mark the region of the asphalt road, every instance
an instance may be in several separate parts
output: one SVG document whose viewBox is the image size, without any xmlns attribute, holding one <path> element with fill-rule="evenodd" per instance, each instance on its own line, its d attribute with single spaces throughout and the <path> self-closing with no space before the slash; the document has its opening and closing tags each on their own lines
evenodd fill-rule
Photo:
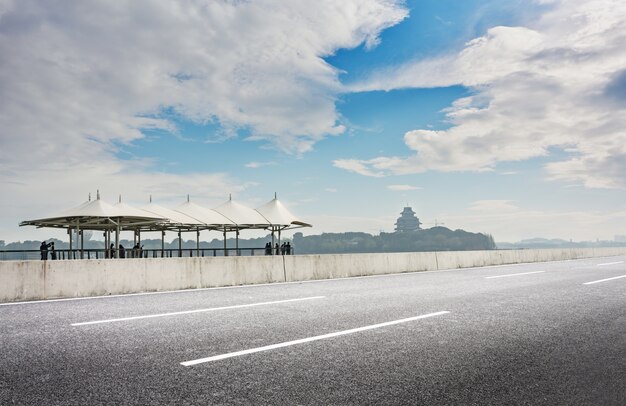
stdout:
<svg viewBox="0 0 626 406">
<path fill-rule="evenodd" d="M 550 263 L 479 268 L 322 281 L 4 305 L 0 305 L 0 404 L 72 405 L 229 404 L 315 405 L 342 404 L 481 405 L 485 404 L 626 405 L 626 256 Z"/>
</svg>

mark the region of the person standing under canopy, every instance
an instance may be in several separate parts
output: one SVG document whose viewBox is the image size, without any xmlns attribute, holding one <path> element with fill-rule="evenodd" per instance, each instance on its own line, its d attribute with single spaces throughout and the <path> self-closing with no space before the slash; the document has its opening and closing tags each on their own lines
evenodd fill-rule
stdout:
<svg viewBox="0 0 626 406">
<path fill-rule="evenodd" d="M 41 244 L 40 246 L 41 260 L 47 260 L 48 258 L 48 248 L 50 245 L 45 242 L 45 239 Z"/>
</svg>

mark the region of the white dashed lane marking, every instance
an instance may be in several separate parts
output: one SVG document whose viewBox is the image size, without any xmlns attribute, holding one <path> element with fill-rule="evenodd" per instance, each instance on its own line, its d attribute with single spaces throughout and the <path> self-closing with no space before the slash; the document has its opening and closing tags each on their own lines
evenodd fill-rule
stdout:
<svg viewBox="0 0 626 406">
<path fill-rule="evenodd" d="M 234 309 L 279 304 L 302 301 L 312 300 L 325 298 L 325 296 L 317 296 L 313 297 L 309 297 L 285 300 L 266 302 L 230 306 L 211 308 L 200 309 L 185 311 L 165 313 L 149 315 L 136 316 L 120 318 L 74 323 L 70 325 L 74 326 L 79 326 L 99 324 L 135 320 L 152 318 L 165 317 L 198 313 Z"/>
<path fill-rule="evenodd" d="M 509 277 L 534 274 L 546 272 L 544 271 L 536 271 L 534 272 L 530 272 L 518 273 L 502 275 L 493 276 L 485 277 L 485 279 L 491 279 L 498 278 Z"/>
<path fill-rule="evenodd" d="M 618 276 L 604 279 L 588 282 L 584 283 L 584 285 L 589 285 L 604 282 L 618 279 L 626 277 L 626 275 L 620 275 L 622 276 Z"/>
<path fill-rule="evenodd" d="M 234 352 L 214 356 L 183 362 L 180 364 L 184 366 L 189 366 L 241 356 L 295 345 L 302 344 L 314 341 L 336 337 L 389 326 L 397 324 L 404 323 L 426 318 L 444 315 L 450 313 L 447 311 L 439 311 L 441 312 L 432 313 L 403 319 L 377 324 L 316 336 L 260 347 Z"/>
</svg>

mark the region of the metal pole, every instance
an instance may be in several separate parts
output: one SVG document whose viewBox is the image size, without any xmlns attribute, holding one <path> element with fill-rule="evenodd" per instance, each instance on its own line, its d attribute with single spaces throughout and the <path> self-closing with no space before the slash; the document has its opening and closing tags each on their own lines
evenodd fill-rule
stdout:
<svg viewBox="0 0 626 406">
<path fill-rule="evenodd" d="M 161 251 L 162 249 L 161 256 L 162 258 L 164 255 L 164 242 L 165 234 L 165 230 L 162 230 L 162 244 Z"/>
<path fill-rule="evenodd" d="M 119 241 L 120 235 L 120 228 L 118 223 L 116 226 L 116 236 L 115 241 L 116 239 L 114 250 L 115 253 L 114 258 L 119 258 L 119 247 L 120 239 Z"/>
<path fill-rule="evenodd" d="M 236 231 L 236 254 L 238 257 L 239 253 L 239 228 L 237 228 Z"/>
<path fill-rule="evenodd" d="M 80 244 L 80 259 L 83 259 L 84 241 L 83 235 L 83 231 L 78 228 L 77 229 L 78 234 L 79 232 Z"/>
<path fill-rule="evenodd" d="M 228 256 L 227 248 L 226 235 L 226 227 L 224 227 L 223 235 L 224 237 L 224 256 Z"/>
<path fill-rule="evenodd" d="M 198 227 L 197 229 L 197 255 L 199 258 L 200 254 L 200 231 Z"/>
<path fill-rule="evenodd" d="M 180 235 L 181 232 L 179 227 L 178 232 L 178 256 L 179 258 L 183 256 L 183 240 Z"/>
</svg>

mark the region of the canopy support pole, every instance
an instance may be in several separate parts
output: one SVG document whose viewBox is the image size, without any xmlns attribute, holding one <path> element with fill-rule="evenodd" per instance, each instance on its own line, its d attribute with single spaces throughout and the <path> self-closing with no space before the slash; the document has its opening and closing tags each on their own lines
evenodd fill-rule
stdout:
<svg viewBox="0 0 626 406">
<path fill-rule="evenodd" d="M 116 239 L 114 250 L 115 254 L 114 256 L 115 258 L 119 258 L 119 254 L 120 236 L 120 229 L 119 224 L 116 224 L 116 234 L 115 241 Z"/>
<path fill-rule="evenodd" d="M 271 236 L 272 236 L 271 251 L 272 255 L 276 254 L 275 253 L 274 249 L 275 241 L 275 232 L 274 227 L 272 227 L 272 231 Z"/>
<path fill-rule="evenodd" d="M 226 235 L 226 228 L 225 226 L 223 230 L 224 242 L 224 256 L 228 256 L 227 248 Z"/>
<path fill-rule="evenodd" d="M 197 253 L 196 253 L 198 258 L 200 255 L 200 231 L 198 227 L 197 229 Z"/>
<path fill-rule="evenodd" d="M 182 255 L 182 241 L 181 234 L 181 230 L 179 227 L 178 236 L 178 247 L 179 255 L 177 256 L 181 257 Z"/>
<path fill-rule="evenodd" d="M 69 248 L 68 259 L 70 259 L 70 257 L 72 250 L 72 231 L 71 233 L 72 228 L 70 227 L 68 227 L 69 241 Z"/>
<path fill-rule="evenodd" d="M 80 259 L 84 259 L 83 251 L 84 249 L 84 245 L 83 230 L 80 229 L 80 226 L 78 226 L 77 229 L 78 234 L 78 238 L 80 238 Z"/>
<path fill-rule="evenodd" d="M 237 228 L 236 231 L 236 255 L 239 256 L 239 228 Z"/>
<path fill-rule="evenodd" d="M 161 256 L 163 259 L 164 255 L 164 244 L 165 234 L 165 230 L 161 230 L 162 241 L 161 248 Z"/>
</svg>

